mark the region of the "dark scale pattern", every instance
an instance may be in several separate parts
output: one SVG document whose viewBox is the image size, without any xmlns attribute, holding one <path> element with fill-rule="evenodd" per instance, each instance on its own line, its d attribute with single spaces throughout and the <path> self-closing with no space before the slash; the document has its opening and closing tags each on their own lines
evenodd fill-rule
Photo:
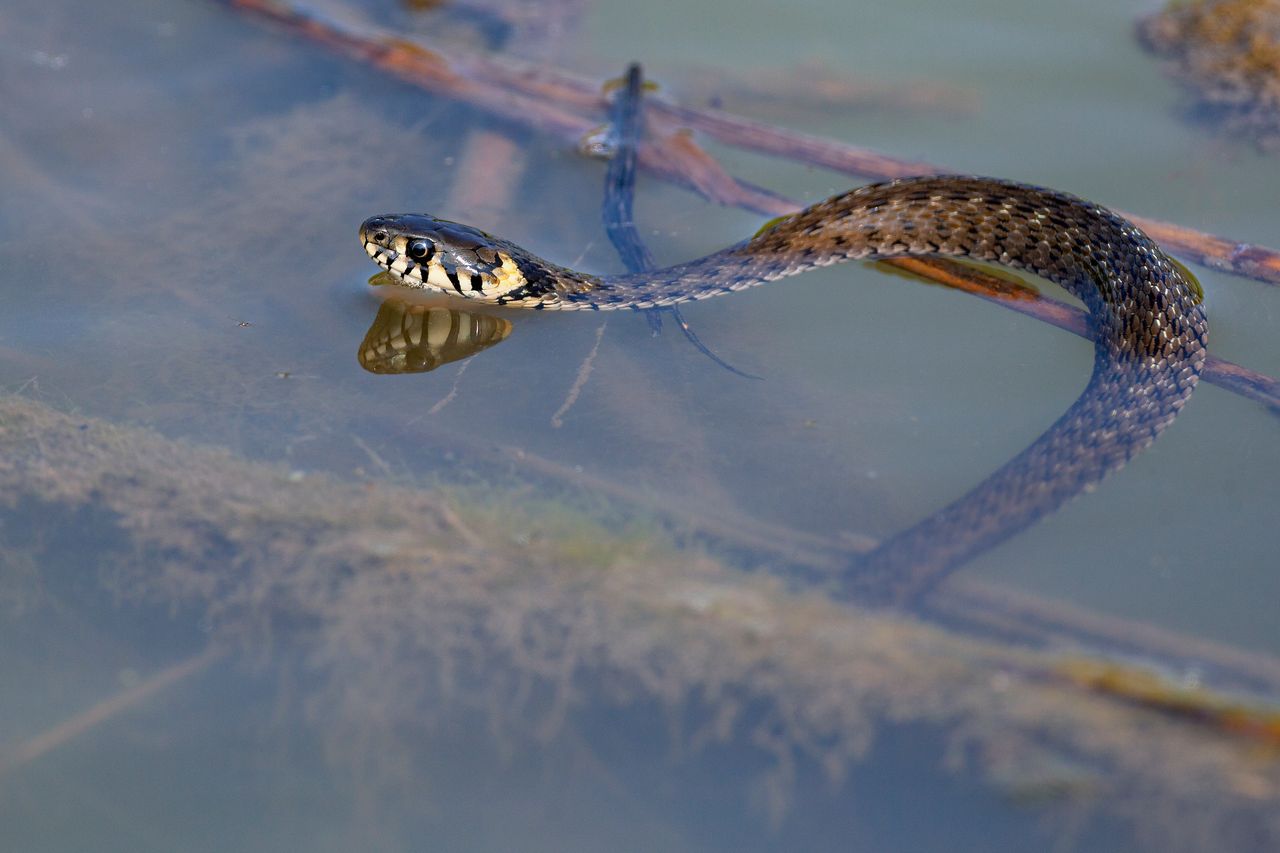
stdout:
<svg viewBox="0 0 1280 853">
<path fill-rule="evenodd" d="M 749 240 L 696 261 L 644 274 L 595 278 L 555 266 L 503 243 L 525 272 L 530 284 L 502 301 L 529 307 L 593 309 L 642 308 L 716 296 L 845 260 L 940 255 L 992 262 L 1036 274 L 1063 286 L 1087 305 L 1094 331 L 1096 354 L 1092 378 L 1079 399 L 1042 436 L 966 495 L 909 529 L 889 538 L 850 571 L 845 592 L 868 603 L 902 603 L 921 596 L 957 566 L 1021 530 L 1104 477 L 1149 444 L 1171 422 L 1193 390 L 1206 356 L 1207 324 L 1193 285 L 1143 232 L 1110 211 L 1076 197 L 1046 189 L 987 178 L 942 176 L 906 179 L 862 187 L 814 205 L 781 221 Z"/>
</svg>

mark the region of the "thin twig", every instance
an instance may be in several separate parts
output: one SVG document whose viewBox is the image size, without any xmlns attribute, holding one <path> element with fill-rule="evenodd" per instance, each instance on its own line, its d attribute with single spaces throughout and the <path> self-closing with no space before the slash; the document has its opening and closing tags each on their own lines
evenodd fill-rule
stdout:
<svg viewBox="0 0 1280 853">
<path fill-rule="evenodd" d="M 1272 692 L 1280 682 L 1280 659 L 1272 655 L 1257 653 L 1205 638 L 1179 633 L 1157 625 L 1092 611 L 1065 601 L 1052 600 L 972 577 L 957 576 L 948 581 L 945 595 L 933 596 L 923 610 L 938 622 L 970 631 L 1000 635 L 1008 639 L 1061 648 L 1080 644 L 1105 648 L 1112 654 L 1175 662 L 1184 673 L 1188 667 L 1202 667 L 1210 681 L 1218 669 L 1245 688 Z"/>
<path fill-rule="evenodd" d="M 394 470 L 362 437 L 357 434 L 353 433 L 351 437 L 356 446 L 364 452 L 371 462 L 382 474 L 388 480 L 394 480 L 396 475 Z"/>
<path fill-rule="evenodd" d="M 460 382 L 467 368 L 471 362 L 470 358 L 464 360 L 455 374 L 453 383 L 450 390 L 446 395 L 431 406 L 426 414 L 430 415 L 434 415 L 441 411 L 455 399 L 459 391 Z"/>
<path fill-rule="evenodd" d="M 691 326 L 685 319 L 678 306 L 669 306 L 664 309 L 654 309 L 669 311 L 686 340 L 691 344 L 702 354 L 727 371 L 742 378 L 756 380 L 762 380 L 761 376 L 747 372 L 738 368 L 726 361 L 702 342 Z"/>
<path fill-rule="evenodd" d="M 22 743 L 0 763 L 0 769 L 11 771 L 32 762 L 123 712 L 137 706 L 161 691 L 201 671 L 226 653 L 223 649 L 211 647 L 199 654 L 167 668 L 144 680 L 100 702 Z"/>
<path fill-rule="evenodd" d="M 583 389 L 588 381 L 593 370 L 595 360 L 608 322 L 602 322 L 596 332 L 596 338 L 591 350 L 581 364 L 574 381 L 564 401 L 558 410 L 552 415 L 551 422 L 552 427 L 559 428 L 563 426 L 563 418 L 576 402 Z"/>
<path fill-rule="evenodd" d="M 641 67 L 633 62 L 628 68 L 622 84 L 617 90 L 611 116 L 612 152 L 606 174 L 602 216 L 606 233 L 628 272 L 637 273 L 652 270 L 655 266 L 652 256 L 635 228 L 633 208 L 637 151 L 644 132 L 644 119 L 642 111 L 643 79 Z"/>
<path fill-rule="evenodd" d="M 644 135 L 643 96 L 644 81 L 641 67 L 634 62 L 628 69 L 621 86 L 617 90 L 611 116 L 612 154 L 607 171 L 602 215 L 607 233 L 626 269 L 632 273 L 648 272 L 655 268 L 652 256 L 634 224 L 634 190 L 638 148 Z M 728 363 L 703 343 L 685 319 L 678 305 L 645 311 L 655 335 L 660 331 L 662 313 L 669 313 L 684 336 L 699 352 L 721 367 L 738 376 L 755 379 L 761 378 L 745 372 Z"/>
</svg>

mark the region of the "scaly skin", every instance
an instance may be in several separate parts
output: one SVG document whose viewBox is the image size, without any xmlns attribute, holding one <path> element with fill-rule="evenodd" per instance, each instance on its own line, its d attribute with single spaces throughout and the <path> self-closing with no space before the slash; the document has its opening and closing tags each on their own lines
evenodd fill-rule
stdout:
<svg viewBox="0 0 1280 853">
<path fill-rule="evenodd" d="M 751 239 L 696 261 L 637 275 L 591 276 L 546 262 L 511 244 L 470 228 L 421 215 L 376 216 L 363 224 L 360 237 L 371 257 L 407 286 L 435 289 L 492 304 L 542 309 L 641 309 L 716 296 L 846 260 L 941 255 L 991 262 L 1032 273 L 1061 285 L 1084 302 L 1089 311 L 1095 339 L 1095 364 L 1089 385 L 1065 414 L 1032 444 L 964 496 L 860 558 L 844 582 L 845 593 L 865 603 L 902 604 L 919 598 L 956 567 L 1018 532 L 1124 464 L 1166 428 L 1190 396 L 1206 358 L 1207 324 L 1194 282 L 1137 227 L 1104 208 L 1061 192 L 993 179 L 961 176 L 908 178 L 861 187 L 774 222 Z"/>
</svg>

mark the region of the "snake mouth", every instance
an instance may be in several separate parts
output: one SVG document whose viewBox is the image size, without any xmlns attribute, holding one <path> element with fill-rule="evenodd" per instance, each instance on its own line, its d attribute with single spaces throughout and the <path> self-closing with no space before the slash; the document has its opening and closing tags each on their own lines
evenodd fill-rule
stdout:
<svg viewBox="0 0 1280 853">
<path fill-rule="evenodd" d="M 365 240 L 364 245 L 365 251 L 374 262 L 399 283 L 412 288 L 430 288 L 429 283 L 424 279 L 428 271 L 423 265 L 410 258 L 405 254 L 387 246 L 382 245 L 371 240 Z"/>
<path fill-rule="evenodd" d="M 411 287 L 424 288 L 429 286 L 425 280 L 426 270 L 422 265 L 396 249 L 368 238 L 362 229 L 361 236 L 365 251 L 376 264 L 402 284 Z"/>
<path fill-rule="evenodd" d="M 392 266 L 400 257 L 400 253 L 393 249 L 379 244 L 365 238 L 364 243 L 364 248 L 366 252 L 373 261 L 385 270 L 392 271 Z"/>
<path fill-rule="evenodd" d="M 416 264 L 395 248 L 394 234 L 389 227 L 388 217 L 377 216 L 367 219 L 359 228 L 359 238 L 364 249 L 370 258 L 382 269 L 400 278 L 404 277 L 405 271 Z"/>
<path fill-rule="evenodd" d="M 405 249 L 406 241 L 411 239 L 395 225 L 394 217 L 379 216 L 368 219 L 361 226 L 359 236 L 367 255 L 386 273 L 399 283 L 410 288 L 433 289 L 433 282 L 428 281 L 430 270 L 429 256 L 419 259 L 412 258 Z"/>
</svg>

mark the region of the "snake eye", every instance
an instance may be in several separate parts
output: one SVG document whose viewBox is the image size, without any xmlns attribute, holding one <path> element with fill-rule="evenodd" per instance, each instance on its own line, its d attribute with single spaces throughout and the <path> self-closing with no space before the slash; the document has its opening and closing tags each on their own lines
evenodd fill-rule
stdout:
<svg viewBox="0 0 1280 853">
<path fill-rule="evenodd" d="M 386 231 L 378 230 L 373 235 L 373 242 L 380 244 L 385 244 L 388 239 L 388 235 Z"/>
<path fill-rule="evenodd" d="M 423 241 L 415 241 L 408 246 L 408 254 L 415 259 L 420 259 L 426 256 L 429 248 L 427 242 Z"/>
</svg>

